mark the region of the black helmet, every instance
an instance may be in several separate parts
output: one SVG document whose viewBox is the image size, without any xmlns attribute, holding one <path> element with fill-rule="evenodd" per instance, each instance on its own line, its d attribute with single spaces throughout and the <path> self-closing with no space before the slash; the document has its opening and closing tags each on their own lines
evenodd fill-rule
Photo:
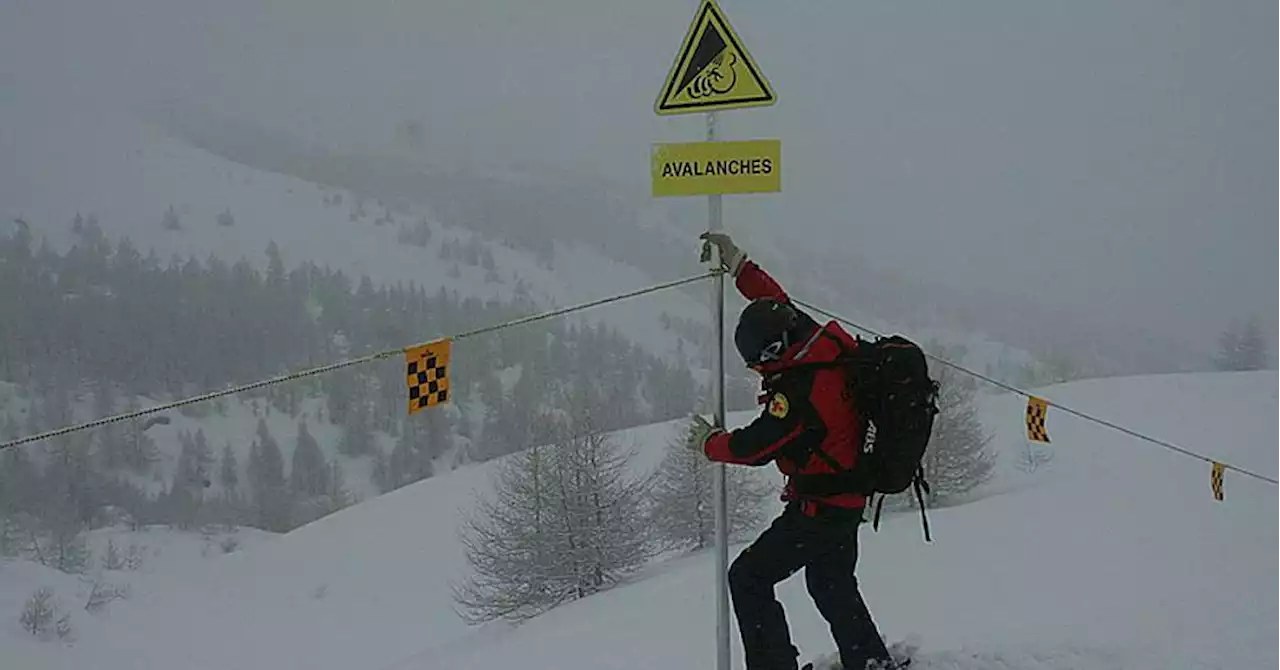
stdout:
<svg viewBox="0 0 1280 670">
<path fill-rule="evenodd" d="M 799 321 L 796 311 L 788 304 L 768 298 L 753 300 L 741 313 L 735 332 L 735 344 L 744 361 L 749 365 L 754 365 L 772 360 L 778 360 L 792 342 L 792 334 Z"/>
</svg>

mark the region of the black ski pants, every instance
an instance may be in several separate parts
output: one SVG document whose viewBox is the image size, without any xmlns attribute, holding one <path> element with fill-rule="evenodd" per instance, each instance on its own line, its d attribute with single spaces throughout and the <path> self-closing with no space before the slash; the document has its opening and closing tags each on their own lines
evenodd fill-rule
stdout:
<svg viewBox="0 0 1280 670">
<path fill-rule="evenodd" d="M 829 625 L 845 670 L 862 670 L 870 659 L 889 659 L 889 654 L 861 596 L 854 573 L 857 559 L 857 538 L 862 511 L 820 507 L 812 517 L 804 513 L 800 503 L 791 503 L 761 536 L 737 557 L 730 568 L 728 577 L 731 596 L 743 643 L 747 670 L 796 670 L 798 651 L 793 645 L 783 609 L 775 594 L 775 585 L 804 568 L 807 589 L 817 608 Z"/>
</svg>

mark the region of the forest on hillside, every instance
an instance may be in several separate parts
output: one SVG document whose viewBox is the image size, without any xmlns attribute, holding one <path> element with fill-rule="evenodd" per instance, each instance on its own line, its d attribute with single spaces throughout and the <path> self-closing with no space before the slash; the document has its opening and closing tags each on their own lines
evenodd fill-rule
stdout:
<svg viewBox="0 0 1280 670">
<path fill-rule="evenodd" d="M 285 383 L 243 395 L 265 413 L 280 412 L 299 421 L 298 443 L 282 445 L 260 417 L 247 464 L 238 464 L 230 445 L 212 444 L 202 431 L 182 434 L 177 445 L 154 444 L 144 420 L 118 423 L 6 451 L 0 458 L 0 534 L 57 544 L 124 514 L 136 523 L 198 524 L 216 522 L 284 531 L 350 503 L 338 459 L 327 459 L 306 429 L 300 410 L 308 398 L 321 402 L 318 420 L 340 426 L 339 453 L 369 461 L 378 490 L 387 491 L 429 476 L 442 455 L 462 449 L 453 462 L 479 461 L 505 455 L 547 438 L 538 431 L 576 398 L 594 397 L 602 430 L 612 430 L 686 416 L 705 393 L 694 380 L 687 357 L 667 361 L 647 352 L 614 328 L 554 320 L 499 331 L 454 345 L 451 375 L 455 391 L 453 411 L 407 415 L 402 361 L 396 358 Z M 159 257 L 128 239 L 108 240 L 94 220 L 75 220 L 76 243 L 61 253 L 35 241 L 24 223 L 0 239 L 0 381 L 14 384 L 28 409 L 20 414 L 0 409 L 0 440 L 71 425 L 76 407 L 96 418 L 138 408 L 140 398 L 159 401 L 183 398 L 510 320 L 539 310 L 519 285 L 510 299 L 484 301 L 416 284 L 382 285 L 308 262 L 287 266 L 281 249 L 270 243 L 264 270 L 245 259 Z M 158 478 L 157 453 L 179 453 L 178 466 L 155 491 L 137 483 Z M 222 399 L 184 407 L 183 414 L 196 417 L 228 411 Z M 374 436 L 377 430 L 394 440 L 395 448 L 384 453 Z"/>
</svg>

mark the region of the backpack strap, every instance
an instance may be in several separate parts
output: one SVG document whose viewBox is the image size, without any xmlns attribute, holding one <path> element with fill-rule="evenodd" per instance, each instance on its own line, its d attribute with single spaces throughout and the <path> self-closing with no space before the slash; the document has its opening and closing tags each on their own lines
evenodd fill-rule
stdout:
<svg viewBox="0 0 1280 670">
<path fill-rule="evenodd" d="M 877 532 L 880 520 L 884 500 L 886 496 L 882 493 L 877 501 L 873 522 L 873 530 Z"/>
<path fill-rule="evenodd" d="M 923 469 L 919 467 L 912 483 L 914 493 L 919 505 L 925 541 L 931 543 L 931 536 L 926 511 L 925 497 L 930 491 L 930 486 L 924 476 Z M 873 522 L 873 529 L 877 533 L 884 501 L 887 496 L 882 493 L 877 502 Z"/>
<path fill-rule="evenodd" d="M 854 492 L 870 496 L 869 487 L 864 471 L 856 467 L 851 469 L 844 466 L 833 456 L 822 448 L 820 442 L 806 442 L 804 447 L 796 450 L 791 455 L 802 467 L 809 457 L 816 457 L 831 469 L 832 473 L 816 474 L 797 474 L 791 476 L 791 481 L 797 494 L 806 497 L 819 497 Z M 816 422 L 820 421 L 815 411 L 806 405 L 807 410 L 814 413 L 806 419 Z"/>
<path fill-rule="evenodd" d="M 852 469 L 847 468 L 838 462 L 833 456 L 822 449 L 819 444 L 807 446 L 798 456 L 815 456 L 831 469 L 833 473 L 812 475 L 793 475 L 792 481 L 798 495 L 819 497 L 851 492 L 862 492 L 868 495 L 864 490 L 868 488 L 861 471 L 856 466 Z M 849 351 L 840 339 L 820 326 L 817 331 L 809 340 L 804 349 L 805 353 L 820 338 L 830 339 L 839 349 L 841 353 L 835 358 L 829 361 L 808 361 L 794 364 L 786 368 L 788 372 L 802 371 L 812 375 L 816 370 L 843 367 L 861 360 L 856 351 Z M 811 375 L 807 380 L 806 387 L 811 388 L 814 379 Z M 811 420 L 817 421 L 816 413 Z M 866 417 L 863 417 L 864 429 Z"/>
<path fill-rule="evenodd" d="M 930 492 L 930 487 L 924 476 L 923 468 L 919 468 L 912 484 L 920 508 L 923 531 L 926 542 L 931 542 L 931 539 L 925 506 L 924 496 Z"/>
</svg>

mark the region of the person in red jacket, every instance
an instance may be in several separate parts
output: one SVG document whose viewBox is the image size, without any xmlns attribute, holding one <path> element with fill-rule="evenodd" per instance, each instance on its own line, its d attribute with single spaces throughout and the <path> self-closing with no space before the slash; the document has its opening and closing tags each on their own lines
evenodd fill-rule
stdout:
<svg viewBox="0 0 1280 670">
<path fill-rule="evenodd" d="M 796 670 L 798 653 L 791 640 L 783 608 L 775 596 L 775 585 L 804 568 L 807 591 L 831 629 L 844 670 L 896 667 L 860 593 L 856 579 L 857 535 L 866 502 L 864 495 L 830 486 L 836 474 L 854 467 L 860 450 L 863 424 L 848 395 L 844 371 L 831 364 L 841 352 L 854 349 L 858 342 L 833 321 L 822 325 L 794 305 L 782 287 L 722 233 L 705 233 L 701 238 L 719 247 L 719 257 L 742 295 L 751 301 L 741 314 L 735 332 L 735 343 L 746 364 L 762 376 L 764 410 L 751 424 L 731 431 L 716 428 L 697 415 L 690 436 L 690 448 L 700 448 L 711 461 L 752 466 L 774 464 L 787 477 L 781 499 L 787 503 L 783 512 L 730 566 L 728 580 L 748 670 Z"/>
</svg>

